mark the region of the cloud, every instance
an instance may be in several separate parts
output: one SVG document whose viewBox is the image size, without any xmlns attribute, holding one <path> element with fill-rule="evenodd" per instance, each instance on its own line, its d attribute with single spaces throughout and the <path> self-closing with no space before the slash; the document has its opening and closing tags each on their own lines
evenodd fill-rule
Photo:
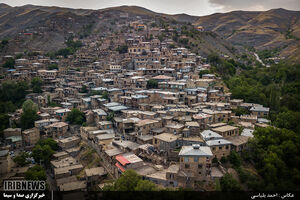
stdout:
<svg viewBox="0 0 300 200">
<path fill-rule="evenodd" d="M 258 11 L 267 10 L 275 8 L 283 8 L 291 10 L 300 10 L 300 1 L 298 0 L 209 0 L 209 2 L 212 6 L 216 7 L 217 10 L 227 12 L 227 11 L 240 10 L 249 10 Z"/>
</svg>

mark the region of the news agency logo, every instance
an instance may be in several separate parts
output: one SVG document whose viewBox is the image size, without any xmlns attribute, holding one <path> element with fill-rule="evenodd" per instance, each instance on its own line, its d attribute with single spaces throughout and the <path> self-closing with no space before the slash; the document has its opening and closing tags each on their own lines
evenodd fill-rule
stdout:
<svg viewBox="0 0 300 200">
<path fill-rule="evenodd" d="M 4 184 L 4 191 L 39 191 L 44 190 L 46 189 L 46 185 L 45 181 L 41 181 L 21 180 L 5 180 L 3 186 Z"/>
</svg>

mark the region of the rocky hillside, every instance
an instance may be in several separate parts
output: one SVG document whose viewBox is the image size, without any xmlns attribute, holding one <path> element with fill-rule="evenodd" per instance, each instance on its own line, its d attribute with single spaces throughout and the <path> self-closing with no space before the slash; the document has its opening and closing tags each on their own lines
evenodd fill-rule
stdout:
<svg viewBox="0 0 300 200">
<path fill-rule="evenodd" d="M 240 45 L 250 47 L 255 47 L 257 50 L 278 48 L 280 53 L 279 55 L 293 59 L 300 60 L 300 52 L 299 48 L 300 42 L 300 11 L 290 11 L 283 9 L 274 9 L 263 12 L 256 12 L 236 11 L 223 14 L 219 13 L 199 18 L 194 24 L 203 26 L 207 30 L 215 32 L 227 40 L 235 45 Z"/>
</svg>

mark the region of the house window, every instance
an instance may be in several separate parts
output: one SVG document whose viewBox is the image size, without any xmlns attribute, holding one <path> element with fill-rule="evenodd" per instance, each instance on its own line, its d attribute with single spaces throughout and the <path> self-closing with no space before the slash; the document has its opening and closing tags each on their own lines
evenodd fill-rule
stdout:
<svg viewBox="0 0 300 200">
<path fill-rule="evenodd" d="M 222 147 L 220 145 L 219 149 L 222 150 Z"/>
<path fill-rule="evenodd" d="M 194 162 L 198 162 L 199 158 L 197 157 L 195 157 L 194 160 Z"/>
<path fill-rule="evenodd" d="M 189 158 L 188 157 L 184 157 L 184 161 L 185 163 L 189 162 Z"/>
<path fill-rule="evenodd" d="M 202 168 L 202 164 L 198 164 L 198 168 L 201 169 Z"/>
<path fill-rule="evenodd" d="M 226 149 L 229 149 L 229 147 L 230 146 L 226 145 Z"/>
<path fill-rule="evenodd" d="M 185 164 L 185 168 L 189 168 L 191 166 L 189 164 Z"/>
</svg>

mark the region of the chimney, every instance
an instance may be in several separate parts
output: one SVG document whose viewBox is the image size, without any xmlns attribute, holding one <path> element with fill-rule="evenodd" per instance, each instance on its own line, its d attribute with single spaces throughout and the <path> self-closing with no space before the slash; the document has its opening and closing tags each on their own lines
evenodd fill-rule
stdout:
<svg viewBox="0 0 300 200">
<path fill-rule="evenodd" d="M 199 149 L 200 147 L 200 145 L 198 144 L 194 144 L 192 145 L 193 149 Z"/>
</svg>

